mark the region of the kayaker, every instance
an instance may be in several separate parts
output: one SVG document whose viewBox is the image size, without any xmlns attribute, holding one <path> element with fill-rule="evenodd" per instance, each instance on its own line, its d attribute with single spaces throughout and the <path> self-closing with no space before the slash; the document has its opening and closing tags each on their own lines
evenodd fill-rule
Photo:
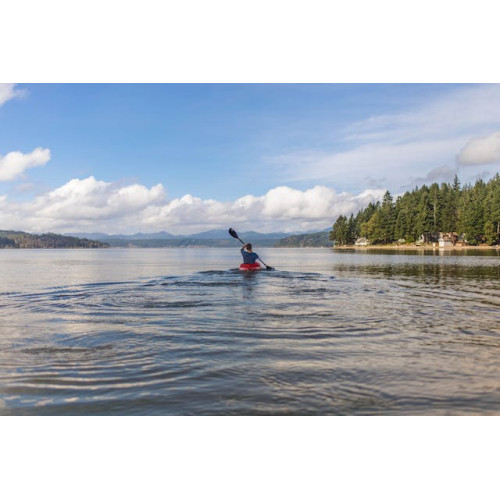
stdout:
<svg viewBox="0 0 500 500">
<path fill-rule="evenodd" d="M 256 261 L 259 257 L 256 253 L 252 251 L 252 247 L 251 243 L 247 243 L 246 245 L 245 243 L 241 249 L 241 252 L 243 259 L 244 264 L 255 264 Z"/>
</svg>

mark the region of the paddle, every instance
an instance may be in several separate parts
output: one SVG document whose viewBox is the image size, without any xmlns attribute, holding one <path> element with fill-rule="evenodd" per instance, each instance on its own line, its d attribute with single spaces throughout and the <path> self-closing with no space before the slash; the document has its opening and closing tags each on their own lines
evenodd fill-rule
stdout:
<svg viewBox="0 0 500 500">
<path fill-rule="evenodd" d="M 230 235 L 234 238 L 238 239 L 244 246 L 246 244 L 240 239 L 238 235 L 234 229 L 230 228 L 228 231 Z M 272 267 L 267 265 L 262 259 L 258 258 L 266 267 L 267 270 L 274 270 L 274 268 Z"/>
</svg>

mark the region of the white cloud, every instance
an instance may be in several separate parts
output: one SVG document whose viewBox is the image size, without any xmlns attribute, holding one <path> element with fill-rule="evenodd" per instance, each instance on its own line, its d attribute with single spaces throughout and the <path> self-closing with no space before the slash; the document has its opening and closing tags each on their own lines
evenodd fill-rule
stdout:
<svg viewBox="0 0 500 500">
<path fill-rule="evenodd" d="M 17 151 L 11 152 L 4 156 L 0 156 L 0 181 L 10 181 L 22 175 L 27 169 L 45 165 L 50 159 L 50 150 L 38 147 L 30 153 L 26 154 Z"/>
<path fill-rule="evenodd" d="M 112 184 L 97 180 L 92 176 L 82 180 L 76 178 L 55 190 L 37 198 L 26 207 L 35 217 L 46 222 L 42 225 L 65 225 L 69 223 L 76 224 L 81 221 L 87 224 L 97 221 L 106 221 L 116 219 L 122 219 L 144 209 L 165 200 L 165 192 L 163 186 L 159 184 L 149 189 L 143 186 L 135 184 L 124 187 L 116 186 Z"/>
<path fill-rule="evenodd" d="M 319 186 L 303 191 L 284 186 L 274 188 L 262 196 L 248 195 L 229 202 L 197 198 L 188 194 L 180 198 L 167 200 L 164 187 L 160 184 L 150 188 L 137 184 L 122 186 L 97 180 L 93 176 L 85 179 L 73 179 L 64 185 L 29 202 L 12 203 L 5 197 L 1 198 L 0 228 L 11 228 L 36 232 L 54 231 L 59 232 L 88 231 L 101 231 L 111 233 L 132 233 L 138 231 L 151 232 L 165 230 L 178 234 L 187 234 L 198 231 L 235 225 L 241 230 L 253 229 L 262 231 L 287 230 L 320 230 L 332 224 L 338 215 L 355 213 L 370 202 L 381 199 L 383 190 L 367 190 L 360 194 L 338 193 L 330 187 Z"/>
<path fill-rule="evenodd" d="M 471 137 L 481 134 L 486 135 L 498 130 L 500 125 L 500 85 L 485 85 L 456 89 L 443 96 L 404 113 L 387 114 L 369 117 L 346 128 L 330 149 L 300 151 L 273 157 L 270 161 L 281 169 L 282 174 L 292 181 L 313 181 L 331 184 L 351 190 L 363 189 L 374 185 L 396 191 L 425 177 L 440 165 L 453 164 L 458 152 Z"/>
<path fill-rule="evenodd" d="M 27 94 L 27 90 L 16 89 L 16 84 L 0 83 L 0 107 L 6 102 L 12 99 L 17 98 L 23 97 Z"/>
<path fill-rule="evenodd" d="M 460 152 L 457 158 L 458 163 L 462 165 L 485 165 L 500 162 L 500 132 L 496 132 L 488 136 L 471 139 Z"/>
</svg>

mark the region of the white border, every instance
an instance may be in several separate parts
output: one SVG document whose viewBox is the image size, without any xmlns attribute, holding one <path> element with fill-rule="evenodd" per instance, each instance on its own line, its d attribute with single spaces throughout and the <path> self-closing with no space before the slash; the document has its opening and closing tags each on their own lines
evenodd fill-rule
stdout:
<svg viewBox="0 0 500 500">
<path fill-rule="evenodd" d="M 497 451 L 499 447 L 498 418 L 477 417 L 134 417 L 4 417 L 0 432 L 2 447 L 2 491 L 10 493 L 5 498 L 77 499 L 198 498 L 223 500 L 352 498 L 411 499 L 444 499 L 496 498 L 498 491 Z"/>
<path fill-rule="evenodd" d="M 97 0 L 76 1 L 48 0 L 42 2 L 31 0 L 18 0 L 2 6 L 0 81 L 37 82 L 481 82 L 499 82 L 496 2 L 489 0 L 450 3 L 442 0 L 422 0 L 418 2 L 352 0 L 348 2 L 317 0 L 255 0 L 250 3 L 231 0 L 135 1 Z"/>
</svg>

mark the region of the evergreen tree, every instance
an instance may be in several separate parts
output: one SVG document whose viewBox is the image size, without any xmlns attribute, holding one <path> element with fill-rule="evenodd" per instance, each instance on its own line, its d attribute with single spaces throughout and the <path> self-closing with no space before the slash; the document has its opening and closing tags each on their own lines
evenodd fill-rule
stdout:
<svg viewBox="0 0 500 500">
<path fill-rule="evenodd" d="M 461 188 L 459 180 L 457 175 L 455 175 L 453 183 L 451 187 L 451 191 L 448 203 L 450 207 L 450 231 L 454 232 L 458 232 L 458 207 L 460 202 L 461 194 Z"/>
<path fill-rule="evenodd" d="M 485 242 L 489 245 L 492 245 L 496 243 L 498 239 L 498 237 L 494 223 L 491 221 L 487 221 L 484 226 L 484 238 Z"/>
<path fill-rule="evenodd" d="M 486 186 L 485 194 L 483 204 L 484 236 L 486 243 L 491 245 L 497 243 L 500 238 L 500 176 L 498 173 Z"/>
<path fill-rule="evenodd" d="M 397 240 L 403 239 L 408 242 L 413 242 L 414 240 L 411 230 L 411 215 L 408 206 L 402 201 L 397 208 L 397 216 L 395 224 L 394 233 L 394 239 Z"/>
<path fill-rule="evenodd" d="M 384 235 L 382 231 L 381 216 L 380 210 L 377 210 L 372 216 L 368 222 L 362 224 L 362 236 L 366 237 L 371 243 L 375 244 L 384 242 Z"/>
<path fill-rule="evenodd" d="M 351 213 L 350 217 L 347 224 L 348 226 L 347 234 L 347 238 L 348 244 L 353 244 L 356 240 L 358 236 L 358 234 L 356 230 L 356 222 L 354 216 L 355 215 Z"/>
<path fill-rule="evenodd" d="M 333 226 L 333 228 L 330 234 L 330 239 L 334 241 L 338 245 L 347 245 L 349 242 L 349 225 L 348 220 L 346 216 L 339 216 Z"/>
<path fill-rule="evenodd" d="M 455 194 L 452 187 L 449 184 L 443 183 L 440 189 L 440 194 L 441 202 L 440 206 L 439 225 L 441 232 L 456 232 L 456 217 Z"/>
<path fill-rule="evenodd" d="M 461 199 L 461 203 L 459 207 L 459 219 L 461 222 L 461 229 L 468 243 L 472 245 L 476 245 L 483 242 L 485 225 L 484 216 L 484 207 L 483 202 L 485 195 L 485 185 L 483 181 L 478 181 L 474 187 L 470 186 L 466 186 Z"/>
<path fill-rule="evenodd" d="M 427 186 L 423 186 L 419 191 L 419 198 L 414 219 L 414 225 L 417 237 L 417 238 L 423 235 L 425 236 L 432 232 L 434 224 L 433 208 L 429 194 L 429 189 Z"/>
<path fill-rule="evenodd" d="M 429 189 L 429 204 L 432 210 L 432 232 L 437 233 L 435 232 L 443 231 L 441 221 L 442 223 L 442 194 L 438 184 L 433 182 Z"/>
<path fill-rule="evenodd" d="M 489 185 L 491 193 L 489 200 L 490 206 L 491 204 L 490 219 L 491 221 L 496 228 L 496 235 L 497 233 L 496 243 L 500 242 L 500 175 L 497 173 L 495 177 L 490 181 Z"/>
<path fill-rule="evenodd" d="M 378 240 L 386 243 L 391 242 L 394 238 L 394 226 L 395 222 L 394 211 L 393 198 L 388 190 L 384 195 L 381 207 L 379 212 L 380 214 L 378 224 L 377 232 Z"/>
<path fill-rule="evenodd" d="M 469 243 L 475 245 L 482 243 L 493 244 L 500 242 L 500 174 L 496 176 L 486 183 L 479 179 L 474 186 L 470 185 L 461 186 L 456 175 L 452 184 L 433 184 L 429 187 L 424 185 L 400 196 L 394 204 L 391 194 L 387 190 L 381 202 L 371 203 L 355 216 L 352 213 L 349 219 L 345 216 L 339 217 L 333 227 L 331 235 L 340 244 L 353 243 L 357 237 L 364 236 L 374 243 L 389 243 L 396 240 L 403 239 L 408 242 L 415 242 L 422 234 L 428 242 L 430 235 L 436 236 L 440 232 L 456 232 L 464 235 Z"/>
</svg>

